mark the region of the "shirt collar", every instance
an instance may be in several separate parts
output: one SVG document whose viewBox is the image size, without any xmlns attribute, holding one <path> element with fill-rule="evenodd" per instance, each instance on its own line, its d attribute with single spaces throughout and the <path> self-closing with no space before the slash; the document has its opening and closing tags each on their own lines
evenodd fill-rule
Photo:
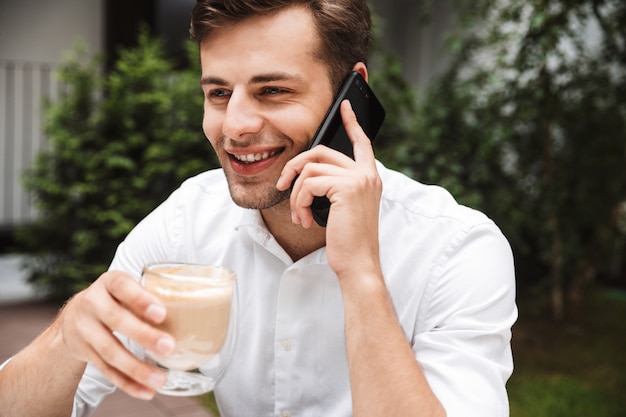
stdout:
<svg viewBox="0 0 626 417">
<path fill-rule="evenodd" d="M 234 229 L 238 232 L 247 232 L 250 238 L 283 261 L 288 266 L 295 264 L 290 257 L 278 243 L 268 229 L 262 217 L 260 210 L 252 209 L 241 209 L 242 212 L 238 224 Z M 296 264 L 303 266 L 314 264 L 327 264 L 326 246 L 313 252 L 296 262 Z"/>
</svg>

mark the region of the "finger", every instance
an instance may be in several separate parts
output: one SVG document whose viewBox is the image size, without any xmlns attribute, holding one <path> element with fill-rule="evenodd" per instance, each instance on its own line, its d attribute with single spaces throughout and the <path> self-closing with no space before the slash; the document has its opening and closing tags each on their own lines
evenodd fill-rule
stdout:
<svg viewBox="0 0 626 417">
<path fill-rule="evenodd" d="M 345 130 L 353 145 L 353 149 L 355 160 L 358 164 L 364 164 L 371 167 L 375 167 L 375 159 L 371 141 L 365 133 L 359 123 L 350 102 L 348 100 L 344 100 L 341 104 L 341 108 L 340 109 Z"/>
<path fill-rule="evenodd" d="M 299 171 L 295 168 L 298 166 L 297 161 L 295 163 L 294 160 L 296 157 L 297 159 L 299 155 L 287 162 L 281 173 L 281 174 L 275 186 L 278 190 L 283 191 L 288 189 L 292 184 L 294 180 L 297 176 Z"/>
<path fill-rule="evenodd" d="M 159 301 L 151 294 L 147 292 L 127 274 L 119 273 L 111 273 L 103 276 L 98 282 L 98 286 L 84 292 L 77 298 L 78 306 L 84 312 L 74 316 L 78 319 L 83 318 L 87 321 L 80 326 L 82 333 L 90 332 L 90 326 L 103 324 L 108 329 L 109 333 L 118 332 L 133 340 L 144 347 L 164 355 L 169 355 L 174 350 L 175 342 L 171 336 L 147 323 L 131 309 L 133 301 L 127 298 L 129 293 L 134 295 L 135 299 L 145 298 L 142 304 L 150 306 Z M 98 290 L 104 285 L 105 292 Z M 127 299 L 126 303 L 121 302 L 120 299 Z M 134 311 L 139 311 L 143 308 L 135 308 Z"/>
<path fill-rule="evenodd" d="M 174 351 L 175 345 L 175 341 L 173 337 L 166 333 L 155 328 L 140 320 L 130 313 L 113 313 L 110 318 L 106 319 L 104 323 L 111 331 L 120 333 L 130 338 L 145 348 L 165 356 L 169 355 Z"/>
<path fill-rule="evenodd" d="M 156 324 L 160 323 L 165 319 L 166 311 L 165 307 L 161 301 L 154 295 L 147 291 L 132 277 L 126 273 L 119 271 L 111 271 L 103 275 L 103 282 L 108 293 L 119 302 L 125 306 L 138 316 L 142 317 Z"/>
<path fill-rule="evenodd" d="M 320 197 L 325 195 L 324 190 L 328 188 L 329 177 L 322 176 L 307 178 L 304 182 L 306 186 L 302 188 L 307 191 L 299 192 L 292 206 L 292 218 L 297 220 L 293 223 L 299 224 L 306 229 L 310 228 L 314 223 L 314 219 L 311 207 L 314 197 L 318 196 Z"/>
<path fill-rule="evenodd" d="M 138 342 L 148 349 L 166 351 L 163 347 L 162 337 L 170 338 L 170 345 L 173 345 L 173 338 L 138 318 L 107 291 L 105 281 L 110 278 L 103 276 L 87 289 L 73 297 L 64 308 L 61 313 L 60 321 L 62 325 L 63 339 L 70 350 L 81 360 L 91 362 L 116 385 L 121 386 L 132 395 L 147 398 L 154 394 L 154 387 L 158 386 L 163 380 L 158 371 L 135 357 L 122 344 L 112 332 L 117 331 Z"/>
<path fill-rule="evenodd" d="M 293 189 L 291 194 L 290 201 L 294 223 L 299 224 L 308 229 L 313 222 L 313 218 L 310 207 L 315 196 L 327 196 L 332 203 L 335 199 L 335 194 L 334 190 L 340 189 L 339 182 L 345 182 L 344 179 L 352 175 L 349 170 L 331 164 L 315 163 L 308 163 L 304 168 Z"/>
<path fill-rule="evenodd" d="M 355 162 L 349 157 L 340 152 L 323 145 L 318 145 L 307 151 L 296 156 L 287 162 L 276 185 L 277 189 L 281 190 L 285 190 L 290 187 L 297 176 L 302 174 L 304 167 L 311 163 L 326 163 L 344 167 L 348 167 Z"/>
<path fill-rule="evenodd" d="M 342 167 L 332 163 L 308 162 L 303 168 L 297 181 L 292 191 L 293 202 L 296 203 L 296 199 L 305 187 L 309 187 L 308 191 L 313 196 L 327 196 L 332 200 L 331 188 L 335 185 L 335 180 L 344 176 L 349 176 L 351 172 L 349 168 Z M 311 182 L 315 178 L 324 178 L 324 181 Z M 317 185 L 311 189 L 311 184 Z M 354 161 L 350 160 L 353 165 Z"/>
<path fill-rule="evenodd" d="M 162 371 L 155 368 L 138 359 L 127 350 L 118 339 L 104 328 L 99 331 L 104 335 L 103 340 L 97 343 L 97 347 L 88 347 L 90 360 L 102 373 L 109 381 L 122 390 L 132 396 L 144 399 L 149 399 L 153 397 L 156 389 L 160 388 L 166 382 L 166 374 Z"/>
</svg>

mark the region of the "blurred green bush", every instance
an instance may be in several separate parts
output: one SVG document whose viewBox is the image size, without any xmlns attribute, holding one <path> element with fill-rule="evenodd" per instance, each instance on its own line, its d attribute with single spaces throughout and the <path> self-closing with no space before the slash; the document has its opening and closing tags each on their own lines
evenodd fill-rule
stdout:
<svg viewBox="0 0 626 417">
<path fill-rule="evenodd" d="M 514 249 L 520 290 L 533 289 L 533 296 L 544 297 L 556 319 L 564 316 L 568 302 L 581 299 L 589 283 L 601 279 L 612 285 L 626 285 L 626 85 L 626 2 L 619 0 L 528 0 L 520 2 L 497 0 L 468 1 L 453 1 L 459 21 L 449 38 L 451 66 L 420 100 L 416 115 L 413 140 L 401 142 L 385 156 L 402 170 L 421 181 L 444 185 L 463 203 L 482 210 L 495 219 L 511 242 Z"/>
<path fill-rule="evenodd" d="M 33 255 L 27 263 L 31 281 L 45 289 L 52 299 L 62 300 L 86 286 L 106 270 L 117 246 L 134 225 L 157 205 L 187 177 L 218 165 L 210 146 L 201 129 L 203 97 L 198 81 L 200 73 L 196 46 L 189 44 L 189 68 L 181 70 L 174 69 L 164 55 L 161 43 L 142 32 L 136 48 L 123 50 L 114 69 L 108 74 L 103 74 L 99 60 L 88 55 L 84 48 L 76 47 L 72 57 L 60 68 L 59 77 L 65 88 L 57 102 L 47 104 L 45 126 L 48 142 L 46 149 L 40 153 L 32 170 L 25 174 L 25 186 L 34 195 L 39 215 L 38 220 L 18 231 L 20 249 Z"/>
</svg>

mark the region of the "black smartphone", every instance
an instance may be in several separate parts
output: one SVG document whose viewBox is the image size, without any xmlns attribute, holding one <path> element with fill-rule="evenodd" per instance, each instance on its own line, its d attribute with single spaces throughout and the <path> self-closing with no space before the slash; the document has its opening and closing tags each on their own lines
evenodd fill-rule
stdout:
<svg viewBox="0 0 626 417">
<path fill-rule="evenodd" d="M 385 110 L 367 83 L 358 72 L 353 71 L 347 76 L 316 133 L 310 147 L 322 144 L 341 152 L 354 160 L 353 146 L 344 128 L 340 112 L 340 106 L 343 100 L 349 100 L 354 111 L 358 122 L 369 139 L 373 140 L 377 134 L 385 118 Z M 314 198 L 311 208 L 314 219 L 322 227 L 326 226 L 331 203 L 326 196 Z"/>
</svg>

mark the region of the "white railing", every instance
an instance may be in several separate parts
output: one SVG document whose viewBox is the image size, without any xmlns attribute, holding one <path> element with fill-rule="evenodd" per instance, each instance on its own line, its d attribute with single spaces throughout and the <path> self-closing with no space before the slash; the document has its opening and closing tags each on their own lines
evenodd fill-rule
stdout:
<svg viewBox="0 0 626 417">
<path fill-rule="evenodd" d="M 8 228 L 32 220 L 36 214 L 30 198 L 22 187 L 21 180 L 24 170 L 32 166 L 36 153 L 46 144 L 43 130 L 42 105 L 45 98 L 56 99 L 59 91 L 59 84 L 55 75 L 55 64 L 35 62 L 0 60 L 0 228 Z"/>
</svg>

